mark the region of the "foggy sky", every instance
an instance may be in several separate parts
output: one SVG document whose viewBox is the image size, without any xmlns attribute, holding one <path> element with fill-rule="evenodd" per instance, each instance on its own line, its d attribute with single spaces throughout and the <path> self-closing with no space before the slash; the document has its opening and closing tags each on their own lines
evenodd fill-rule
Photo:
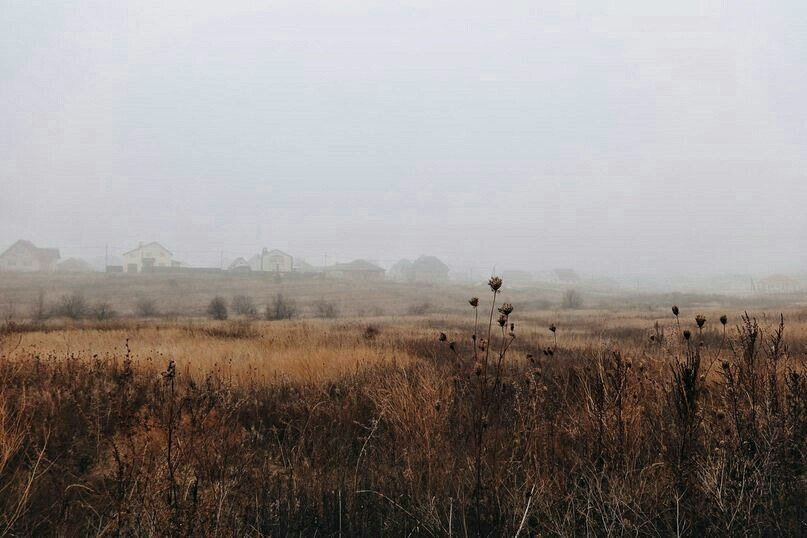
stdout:
<svg viewBox="0 0 807 538">
<path fill-rule="evenodd" d="M 584 273 L 623 274 L 807 271 L 807 68 L 807 4 L 797 0 L 777 2 L 642 1 L 618 2 L 391 2 L 106 1 L 0 0 L 0 250 L 20 237 L 63 249 L 63 254 L 96 256 L 107 243 L 120 251 L 156 239 L 193 263 L 218 263 L 219 256 L 249 255 L 261 246 L 279 248 L 317 263 L 362 257 L 387 262 L 428 252 L 455 266 L 545 269 L 570 266 Z"/>
</svg>

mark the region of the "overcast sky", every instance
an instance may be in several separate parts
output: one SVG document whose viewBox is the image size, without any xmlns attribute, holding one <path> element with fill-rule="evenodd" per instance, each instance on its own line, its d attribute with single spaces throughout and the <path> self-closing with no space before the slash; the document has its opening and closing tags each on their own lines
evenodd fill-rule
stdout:
<svg viewBox="0 0 807 538">
<path fill-rule="evenodd" d="M 429 252 L 456 266 L 544 269 L 564 267 L 605 274 L 807 271 L 807 8 L 803 0 L 782 1 L 400 2 L 326 1 L 252 2 L 237 0 L 150 1 L 0 0 L 0 250 L 20 237 L 90 258 L 106 243 L 116 251 L 155 239 L 195 263 L 218 263 L 220 249 L 228 258 L 266 245 L 320 262 L 362 257 L 385 262 Z"/>
</svg>

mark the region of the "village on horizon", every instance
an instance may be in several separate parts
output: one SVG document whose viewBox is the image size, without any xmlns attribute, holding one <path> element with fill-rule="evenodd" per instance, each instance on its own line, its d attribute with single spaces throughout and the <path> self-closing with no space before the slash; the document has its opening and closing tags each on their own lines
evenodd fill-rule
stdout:
<svg viewBox="0 0 807 538">
<path fill-rule="evenodd" d="M 42 248 L 27 240 L 19 239 L 0 253 L 0 272 L 35 273 L 88 273 L 93 272 L 115 274 L 189 273 L 262 274 L 281 276 L 301 276 L 331 278 L 360 282 L 385 281 L 435 284 L 473 281 L 473 270 L 455 270 L 434 255 L 422 255 L 414 260 L 400 259 L 386 269 L 373 260 L 360 259 L 323 265 L 315 265 L 278 249 L 263 248 L 250 256 L 238 256 L 231 260 L 221 259 L 220 267 L 191 265 L 175 257 L 173 252 L 157 241 L 141 242 L 135 247 L 118 255 L 107 251 L 103 258 L 93 263 L 78 257 L 61 258 L 60 248 Z M 729 275 L 697 280 L 680 278 L 674 281 L 638 281 L 627 284 L 603 277 L 582 277 L 574 269 L 558 268 L 546 271 L 507 270 L 500 272 L 510 286 L 523 287 L 542 285 L 622 290 L 658 289 L 665 286 L 682 291 L 701 291 L 709 287 L 716 293 L 740 294 L 751 293 L 780 294 L 807 292 L 807 275 L 774 274 L 756 278 L 745 275 Z"/>
</svg>

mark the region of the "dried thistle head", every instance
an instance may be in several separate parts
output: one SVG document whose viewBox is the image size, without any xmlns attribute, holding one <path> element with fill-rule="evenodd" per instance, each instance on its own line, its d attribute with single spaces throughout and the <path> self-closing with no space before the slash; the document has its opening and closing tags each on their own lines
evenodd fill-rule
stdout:
<svg viewBox="0 0 807 538">
<path fill-rule="evenodd" d="M 549 330 L 553 333 L 555 333 L 557 329 L 556 325 L 554 323 L 549 326 Z"/>
<path fill-rule="evenodd" d="M 683 336 L 685 340 L 690 340 L 691 336 L 691 331 L 687 329 L 683 331 Z"/>
<path fill-rule="evenodd" d="M 452 351 L 456 351 L 456 342 L 452 341 L 453 342 L 449 342 L 449 349 Z"/>
<path fill-rule="evenodd" d="M 501 314 L 497 320 L 500 327 L 504 327 L 507 322 L 507 316 L 503 314 Z"/>
<path fill-rule="evenodd" d="M 475 308 L 478 307 L 479 303 L 479 298 L 477 297 L 473 297 L 469 300 L 469 304 L 473 307 Z"/>
<path fill-rule="evenodd" d="M 679 308 L 677 305 L 673 305 L 672 308 L 672 312 L 676 318 L 679 314 Z"/>
<path fill-rule="evenodd" d="M 439 341 L 444 342 L 447 340 L 447 336 L 444 332 L 440 332 L 439 335 Z"/>
<path fill-rule="evenodd" d="M 720 322 L 724 327 L 727 323 L 728 319 L 726 315 L 725 314 L 720 316 Z"/>
<path fill-rule="evenodd" d="M 497 276 L 493 276 L 489 278 L 488 284 L 492 291 L 496 292 L 501 288 L 502 284 L 503 283 L 501 278 Z"/>
<path fill-rule="evenodd" d="M 510 303 L 503 303 L 498 309 L 498 310 L 502 315 L 507 316 L 508 316 L 513 312 L 514 308 L 512 304 Z"/>
<path fill-rule="evenodd" d="M 698 328 L 703 328 L 704 324 L 705 326 L 706 318 L 702 314 L 698 314 L 695 319 Z"/>
</svg>

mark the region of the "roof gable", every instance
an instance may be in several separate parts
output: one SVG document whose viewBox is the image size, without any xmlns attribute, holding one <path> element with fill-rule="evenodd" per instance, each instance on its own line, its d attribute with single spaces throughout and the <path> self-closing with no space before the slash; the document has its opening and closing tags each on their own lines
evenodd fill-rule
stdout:
<svg viewBox="0 0 807 538">
<path fill-rule="evenodd" d="M 329 271 L 344 271 L 342 272 L 361 271 L 384 272 L 386 271 L 382 268 L 365 260 L 358 259 L 347 263 L 338 263 L 325 269 Z"/>
<path fill-rule="evenodd" d="M 433 256 L 421 256 L 412 263 L 411 270 L 416 271 L 442 273 L 448 273 L 449 269 L 447 265 L 437 258 Z"/>
<path fill-rule="evenodd" d="M 154 247 L 157 247 L 162 250 L 169 255 L 173 255 L 171 251 L 170 251 L 158 242 L 154 241 L 149 243 L 140 245 L 136 248 L 124 253 L 123 255 L 126 256 L 137 252 L 143 249 Z"/>
</svg>

